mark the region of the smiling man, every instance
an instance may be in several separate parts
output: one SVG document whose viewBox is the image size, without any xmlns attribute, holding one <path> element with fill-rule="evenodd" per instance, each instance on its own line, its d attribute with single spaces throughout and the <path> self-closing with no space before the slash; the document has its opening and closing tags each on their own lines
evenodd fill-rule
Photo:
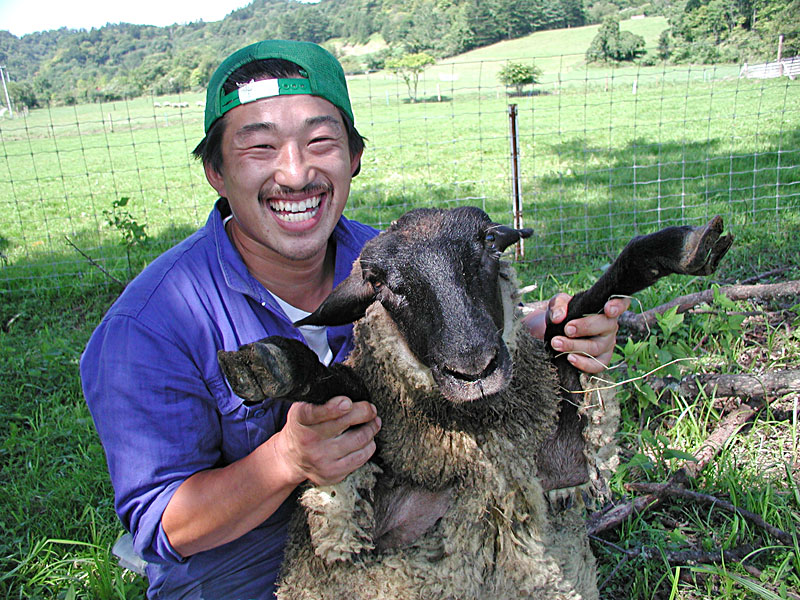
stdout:
<svg viewBox="0 0 800 600">
<path fill-rule="evenodd" d="M 352 326 L 296 328 L 291 324 L 314 310 L 346 275 L 365 242 L 378 231 L 343 217 L 352 178 L 359 172 L 364 143 L 355 126 L 343 71 L 334 57 L 317 45 L 302 42 L 264 41 L 241 49 L 223 62 L 209 83 L 205 120 L 205 136 L 194 152 L 203 162 L 208 181 L 220 196 L 204 227 L 154 261 L 128 286 L 97 327 L 82 357 L 81 371 L 85 395 L 105 450 L 115 494 L 115 508 L 125 528 L 133 534 L 135 551 L 147 561 L 150 598 L 272 598 L 297 486 L 306 481 L 321 485 L 337 482 L 370 459 L 381 423 L 373 405 L 337 396 L 321 407 L 269 399 L 249 406 L 229 389 L 217 363 L 216 354 L 270 335 L 282 335 L 307 343 L 325 363 L 343 360 L 352 349 Z M 574 352 L 576 367 L 598 372 L 610 357 L 617 329 L 615 317 L 628 305 L 625 301 L 611 301 L 603 314 L 572 321 L 570 336 L 553 340 L 562 350 Z M 560 294 L 549 303 L 555 321 L 562 319 L 568 296 Z M 530 319 L 531 330 L 542 335 L 544 310 Z"/>
</svg>

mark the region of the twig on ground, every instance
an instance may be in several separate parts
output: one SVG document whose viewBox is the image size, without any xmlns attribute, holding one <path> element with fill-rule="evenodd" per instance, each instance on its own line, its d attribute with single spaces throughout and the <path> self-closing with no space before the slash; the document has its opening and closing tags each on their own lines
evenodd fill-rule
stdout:
<svg viewBox="0 0 800 600">
<path fill-rule="evenodd" d="M 748 510 L 738 507 L 727 501 L 708 494 L 696 492 L 670 482 L 671 483 L 634 483 L 626 484 L 626 488 L 659 497 L 666 495 L 717 506 L 730 512 L 734 512 L 753 524 L 763 529 L 783 544 L 791 546 L 794 542 L 792 535 L 766 522 L 762 517 Z"/>
<path fill-rule="evenodd" d="M 742 374 L 704 374 L 688 375 L 680 380 L 670 377 L 651 379 L 647 382 L 657 394 L 667 389 L 673 390 L 678 394 L 685 397 L 696 396 L 702 389 L 707 395 L 728 396 L 736 396 L 750 398 L 764 398 L 768 396 L 778 396 L 800 390 L 800 369 L 790 369 L 774 372 L 767 372 L 760 375 Z"/>
<path fill-rule="evenodd" d="M 741 427 L 756 413 L 756 409 L 744 403 L 741 407 L 732 411 L 723 417 L 714 430 L 706 439 L 695 454 L 696 462 L 687 462 L 682 468 L 686 475 L 692 478 L 696 477 L 703 468 L 712 461 L 722 449 L 727 441 L 738 432 Z"/>
<path fill-rule="evenodd" d="M 65 236 L 65 239 L 69 245 L 85 258 L 90 264 L 98 269 L 107 277 L 119 285 L 124 289 L 127 285 L 121 281 L 112 275 L 112 274 L 83 251 L 67 236 Z"/>
<path fill-rule="evenodd" d="M 763 574 L 761 570 L 754 566 L 749 564 L 742 564 L 743 569 L 758 580 L 759 585 L 764 586 L 776 593 L 779 593 L 779 589 L 775 586 L 771 585 L 766 582 L 762 581 L 762 576 Z M 800 596 L 787 590 L 786 593 L 786 597 L 792 600 L 800 600 Z"/>
<path fill-rule="evenodd" d="M 695 306 L 713 301 L 714 289 L 708 289 L 699 292 L 679 297 L 658 307 L 651 309 L 639 314 L 628 311 L 619 316 L 619 325 L 643 334 L 657 323 L 657 316 L 676 306 L 679 313 L 688 311 Z M 720 287 L 719 291 L 731 300 L 742 300 L 755 299 L 768 300 L 788 296 L 800 296 L 800 279 L 773 284 L 735 285 Z"/>
<path fill-rule="evenodd" d="M 590 535 L 595 535 L 606 530 L 615 528 L 632 515 L 640 513 L 660 503 L 662 499 L 654 495 L 647 495 L 638 497 L 600 510 L 590 514 L 587 520 L 587 529 Z"/>
<path fill-rule="evenodd" d="M 750 407 L 744 404 L 740 409 L 734 411 L 725 416 L 714 430 L 703 443 L 696 455 L 697 461 L 693 463 L 688 463 L 681 469 L 673 475 L 670 481 L 670 485 L 679 485 L 696 476 L 717 454 L 728 440 L 756 411 Z M 663 499 L 663 495 L 650 493 L 595 512 L 590 515 L 587 520 L 587 528 L 590 534 L 596 534 L 606 530 L 615 528 L 633 514 L 638 514 L 658 505 Z"/>
<path fill-rule="evenodd" d="M 663 559 L 672 564 L 678 563 L 683 564 L 710 564 L 733 561 L 738 562 L 754 551 L 753 545 L 744 545 L 728 550 L 718 549 L 714 551 L 685 550 L 673 551 L 664 550 L 657 547 L 643 546 L 631 549 L 624 549 L 618 545 L 593 535 L 589 535 L 591 539 L 608 546 L 621 553 L 627 559 L 640 557 L 648 560 Z"/>
<path fill-rule="evenodd" d="M 751 277 L 743 280 L 738 283 L 741 285 L 750 285 L 767 278 L 773 276 L 782 274 L 792 267 L 787 266 L 777 268 Z"/>
</svg>

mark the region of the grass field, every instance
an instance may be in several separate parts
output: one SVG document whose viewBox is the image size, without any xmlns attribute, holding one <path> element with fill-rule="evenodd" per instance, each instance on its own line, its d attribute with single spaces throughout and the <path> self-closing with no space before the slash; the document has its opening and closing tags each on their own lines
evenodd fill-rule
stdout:
<svg viewBox="0 0 800 600">
<path fill-rule="evenodd" d="M 542 33 L 475 51 L 430 68 L 420 86 L 422 102 L 408 102 L 404 83 L 382 73 L 353 77 L 349 82 L 359 129 L 369 140 L 361 175 L 355 179 L 348 215 L 381 226 L 413 206 L 480 205 L 501 221 L 511 221 L 507 107 L 511 101 L 519 106 L 521 182 L 526 225 L 536 228 L 519 269 L 523 284 L 538 283 L 528 300 L 583 288 L 630 236 L 673 223 L 697 223 L 713 214 L 722 214 L 737 242 L 713 281 L 723 284 L 777 270 L 767 281 L 800 279 L 800 82 L 739 80 L 737 66 L 586 67 L 581 58 L 597 27 Z M 117 568 L 108 550 L 119 533 L 103 456 L 81 394 L 77 366 L 82 346 L 120 289 L 66 243 L 65 237 L 122 280 L 204 221 L 215 198 L 190 154 L 202 129 L 201 95 L 34 110 L 26 118 L 0 121 L 0 455 L 0 596 L 11 598 L 142 598 L 144 582 Z M 622 338 L 610 377 L 617 381 L 624 408 L 620 440 L 622 465 L 611 485 L 617 500 L 636 495 L 630 484 L 665 481 L 743 401 L 713 395 L 656 397 L 645 373 L 683 375 L 697 372 L 762 374 L 800 367 L 800 300 L 796 296 L 765 302 L 716 303 L 692 314 L 665 316 L 649 337 Z M 800 587 L 800 547 L 780 542 L 737 514 L 696 502 L 672 500 L 627 520 L 595 541 L 603 598 L 796 598 Z M 751 510 L 782 530 L 794 533 L 800 523 L 798 390 L 764 401 L 749 399 L 758 414 L 727 441 L 718 456 L 690 482 L 690 487 Z M 533 60 L 544 69 L 543 82 L 530 96 L 507 97 L 494 75 L 508 59 Z M 708 286 L 708 281 L 676 278 L 638 296 L 644 308 Z M 695 560 L 673 561 L 683 549 L 711 554 L 738 549 L 750 556 L 701 566 Z M 650 18 L 622 24 L 654 44 L 665 21 Z M 146 243 L 125 246 L 126 224 L 146 226 Z M 130 198 L 117 212 L 129 220 L 108 223 L 114 201 Z M 181 109 L 162 107 L 167 102 L 189 102 Z"/>
</svg>

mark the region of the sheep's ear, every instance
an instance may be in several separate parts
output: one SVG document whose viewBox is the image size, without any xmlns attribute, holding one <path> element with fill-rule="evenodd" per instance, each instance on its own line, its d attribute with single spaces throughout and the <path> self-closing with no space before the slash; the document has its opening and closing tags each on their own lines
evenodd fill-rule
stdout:
<svg viewBox="0 0 800 600">
<path fill-rule="evenodd" d="M 359 263 L 357 261 L 350 275 L 340 283 L 312 314 L 294 323 L 295 326 L 310 325 L 336 326 L 354 322 L 364 316 L 366 309 L 375 301 L 375 292 L 372 286 L 363 280 Z"/>
<path fill-rule="evenodd" d="M 524 229 L 516 229 L 503 225 L 494 225 L 492 228 L 490 233 L 494 235 L 494 245 L 497 250 L 501 252 L 513 244 L 517 243 L 520 239 L 529 237 L 533 232 L 533 230 L 528 228 Z"/>
</svg>

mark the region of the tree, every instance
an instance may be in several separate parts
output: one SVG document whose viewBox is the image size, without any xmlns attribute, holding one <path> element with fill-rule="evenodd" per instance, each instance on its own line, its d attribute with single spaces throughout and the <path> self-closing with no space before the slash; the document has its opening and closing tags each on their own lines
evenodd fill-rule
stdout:
<svg viewBox="0 0 800 600">
<path fill-rule="evenodd" d="M 35 108 L 41 106 L 35 92 L 34 87 L 30 82 L 8 82 L 7 87 L 12 106 L 16 111 L 23 106 L 30 108 Z M 5 105 L 4 98 L 0 102 L 0 107 Z"/>
<path fill-rule="evenodd" d="M 619 19 L 615 14 L 605 18 L 598 33 L 591 43 L 586 53 L 587 62 L 622 61 L 631 61 L 645 54 L 645 41 L 643 37 L 626 31 L 621 33 Z"/>
<path fill-rule="evenodd" d="M 532 64 L 528 64 L 508 62 L 497 74 L 498 80 L 507 88 L 513 86 L 516 88 L 516 95 L 522 95 L 524 86 L 537 84 L 542 73 L 540 68 Z"/>
<path fill-rule="evenodd" d="M 386 67 L 401 76 L 408 87 L 409 99 L 413 102 L 417 102 L 417 92 L 419 77 L 426 67 L 435 63 L 435 59 L 426 52 L 418 52 L 420 53 L 407 54 L 386 61 Z"/>
</svg>

